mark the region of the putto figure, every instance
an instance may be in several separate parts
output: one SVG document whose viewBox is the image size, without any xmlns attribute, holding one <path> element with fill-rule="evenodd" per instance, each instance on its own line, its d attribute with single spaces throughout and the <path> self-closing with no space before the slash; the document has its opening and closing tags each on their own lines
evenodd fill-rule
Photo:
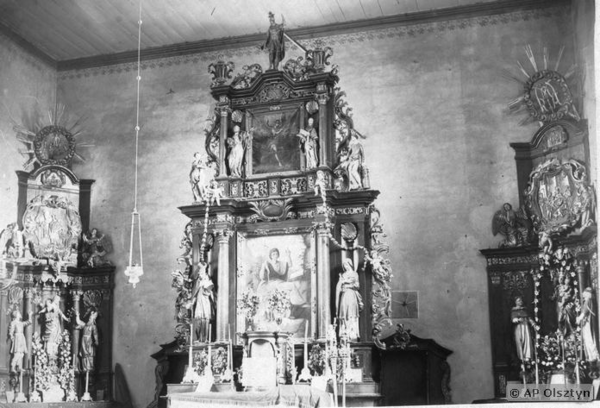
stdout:
<svg viewBox="0 0 600 408">
<path fill-rule="evenodd" d="M 270 26 L 267 35 L 266 43 L 260 48 L 263 49 L 267 48 L 269 52 L 269 56 L 270 70 L 277 70 L 281 61 L 282 61 L 285 56 L 284 29 L 284 24 L 277 24 L 273 13 L 269 11 L 269 16 Z"/>
</svg>

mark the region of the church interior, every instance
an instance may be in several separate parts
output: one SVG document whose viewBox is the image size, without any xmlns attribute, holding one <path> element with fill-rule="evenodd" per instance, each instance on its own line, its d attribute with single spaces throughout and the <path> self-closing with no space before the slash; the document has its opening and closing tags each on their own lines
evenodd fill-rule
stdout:
<svg viewBox="0 0 600 408">
<path fill-rule="evenodd" d="M 592 386 L 594 399 L 600 385 L 596 194 L 598 184 L 595 60 L 595 0 L 413 0 L 299 1 L 0 0 L 0 171 L 0 404 L 87 404 L 87 408 L 140 408 L 243 405 L 336 406 L 437 405 L 506 402 L 514 385 L 567 384 Z"/>
</svg>

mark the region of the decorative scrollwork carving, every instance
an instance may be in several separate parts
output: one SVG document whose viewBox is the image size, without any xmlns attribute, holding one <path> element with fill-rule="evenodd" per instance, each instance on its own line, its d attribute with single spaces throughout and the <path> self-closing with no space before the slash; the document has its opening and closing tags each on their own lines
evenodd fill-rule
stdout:
<svg viewBox="0 0 600 408">
<path fill-rule="evenodd" d="M 238 74 L 231 82 L 231 87 L 235 89 L 245 89 L 250 87 L 258 78 L 263 72 L 261 65 L 257 63 L 250 65 L 246 65 L 242 67 L 243 72 Z"/>
<path fill-rule="evenodd" d="M 289 198 L 284 200 L 269 200 L 253 201 L 249 202 L 252 211 L 263 221 L 281 221 L 287 219 L 290 212 L 291 212 L 293 199 Z"/>
<path fill-rule="evenodd" d="M 212 80 L 211 87 L 214 87 L 222 85 L 231 77 L 232 72 L 235 67 L 234 63 L 230 61 L 225 63 L 220 57 L 217 62 L 209 64 L 208 69 L 208 73 L 212 75 Z"/>
</svg>

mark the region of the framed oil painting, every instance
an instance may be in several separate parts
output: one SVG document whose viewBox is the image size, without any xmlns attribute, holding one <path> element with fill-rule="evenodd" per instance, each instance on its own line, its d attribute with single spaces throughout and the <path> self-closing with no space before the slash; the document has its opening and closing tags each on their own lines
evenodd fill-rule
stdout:
<svg viewBox="0 0 600 408">
<path fill-rule="evenodd" d="M 252 151 L 251 174 L 267 174 L 301 170 L 301 159 L 300 142 L 298 137 L 302 116 L 301 106 L 289 106 L 275 111 L 250 111 L 248 129 L 252 129 Z"/>
<path fill-rule="evenodd" d="M 305 330 L 312 334 L 316 328 L 316 270 L 314 245 L 315 239 L 313 232 L 294 229 L 294 233 L 285 233 L 285 231 L 273 231 L 266 235 L 264 231 L 237 233 L 237 331 L 242 332 L 251 330 L 281 332 L 289 333 L 291 338 L 304 338 Z"/>
</svg>

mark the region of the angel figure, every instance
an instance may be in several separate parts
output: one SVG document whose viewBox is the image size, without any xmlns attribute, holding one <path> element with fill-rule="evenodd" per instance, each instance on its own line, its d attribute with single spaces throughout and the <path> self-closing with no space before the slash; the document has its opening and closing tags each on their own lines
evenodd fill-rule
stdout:
<svg viewBox="0 0 600 408">
<path fill-rule="evenodd" d="M 514 247 L 528 245 L 530 244 L 530 238 L 531 224 L 523 208 L 515 211 L 510 203 L 505 203 L 501 210 L 497 211 L 494 216 L 492 222 L 492 231 L 494 236 L 499 233 L 506 237 L 502 242 L 500 242 L 499 247 Z"/>
<path fill-rule="evenodd" d="M 245 151 L 246 142 L 244 133 L 242 133 L 240 127 L 236 125 L 233 128 L 234 134 L 226 140 L 229 146 L 229 153 L 227 157 L 227 161 L 229 168 L 230 177 L 243 177 L 243 167 Z"/>
<path fill-rule="evenodd" d="M 207 172 L 205 171 L 209 166 L 207 161 L 205 157 L 198 152 L 194 153 L 194 159 L 192 165 L 189 176 L 191 185 L 194 198 L 194 202 L 202 202 L 205 192 L 210 180 L 207 176 Z"/>
<path fill-rule="evenodd" d="M 22 231 L 21 232 L 17 223 L 10 223 L 0 234 L 0 255 L 4 256 L 5 255 L 10 258 L 23 258 L 25 254 L 25 243 Z"/>
<path fill-rule="evenodd" d="M 336 289 L 336 313 L 339 324 L 339 330 L 340 338 L 344 336 L 350 341 L 359 341 L 360 334 L 359 329 L 359 317 L 364 305 L 359 290 L 359 277 L 353 266 L 352 260 L 348 258 L 343 261 L 343 269 L 340 274 Z"/>
<path fill-rule="evenodd" d="M 32 323 L 30 317 L 27 321 L 23 321 L 19 310 L 14 310 L 12 313 L 12 321 L 10 322 L 8 334 L 11 341 L 11 347 L 10 351 L 11 355 L 10 372 L 17 372 L 21 370 L 24 355 L 28 353 L 27 342 L 24 333 L 24 328 Z"/>
<path fill-rule="evenodd" d="M 96 228 L 93 228 L 82 235 L 83 243 L 82 257 L 83 259 L 89 267 L 96 267 L 108 263 L 102 259 L 106 254 L 112 250 L 112 246 L 110 240 L 103 233 L 101 236 Z"/>
</svg>

